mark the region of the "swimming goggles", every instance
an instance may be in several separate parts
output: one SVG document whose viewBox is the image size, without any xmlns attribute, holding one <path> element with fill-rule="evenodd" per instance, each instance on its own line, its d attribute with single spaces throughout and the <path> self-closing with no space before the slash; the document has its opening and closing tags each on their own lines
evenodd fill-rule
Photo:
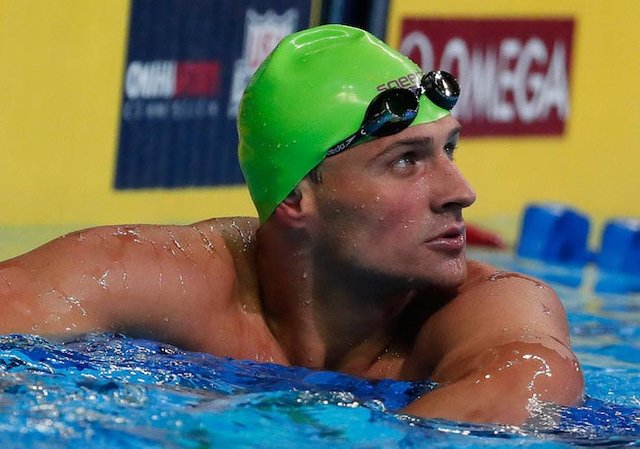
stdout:
<svg viewBox="0 0 640 449">
<path fill-rule="evenodd" d="M 451 110 L 458 100 L 460 90 L 457 80 L 450 73 L 443 71 L 430 71 L 423 76 L 419 86 L 410 89 L 404 88 L 393 88 L 383 91 L 373 99 L 366 110 L 363 122 L 359 129 L 353 134 L 329 149 L 326 153 L 327 157 L 335 155 L 355 145 L 368 137 L 381 137 L 395 134 L 407 128 L 413 121 L 417 115 L 419 106 L 419 97 L 423 94 L 436 105 L 447 110 Z"/>
</svg>

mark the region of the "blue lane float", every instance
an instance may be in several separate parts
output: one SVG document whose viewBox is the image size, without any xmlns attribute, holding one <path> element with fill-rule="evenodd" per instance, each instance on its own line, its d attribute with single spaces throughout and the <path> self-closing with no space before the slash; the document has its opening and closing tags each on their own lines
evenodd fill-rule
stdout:
<svg viewBox="0 0 640 449">
<path fill-rule="evenodd" d="M 528 205 L 523 215 L 520 238 L 516 250 L 517 255 L 526 260 L 537 261 L 538 265 L 525 263 L 520 269 L 548 281 L 576 287 L 582 283 L 583 269 L 590 262 L 595 263 L 598 268 L 594 290 L 599 293 L 627 294 L 640 291 L 640 218 L 613 218 L 606 222 L 602 235 L 599 253 L 589 251 L 588 242 L 591 225 L 589 217 L 584 213 L 570 206 L 553 203 Z"/>
<path fill-rule="evenodd" d="M 566 205 L 554 204 L 534 204 L 527 207 L 523 216 L 520 238 L 516 250 L 518 256 L 525 259 L 541 262 L 544 264 L 523 264 L 516 269 L 546 280 L 577 288 L 582 282 L 583 276 L 583 267 L 592 259 L 592 255 L 588 248 L 588 237 L 590 230 L 590 221 L 587 215 Z"/>
<path fill-rule="evenodd" d="M 594 288 L 599 293 L 627 293 L 640 291 L 640 219 L 634 218 L 617 218 L 606 221 L 602 237 L 600 251 L 597 257 L 597 262 L 599 270 L 599 276 Z"/>
<path fill-rule="evenodd" d="M 587 216 L 577 210 L 564 205 L 555 204 L 528 205 L 524 215 L 520 240 L 517 249 L 517 254 L 522 257 L 529 258 L 560 265 L 567 265 L 575 267 L 583 267 L 591 258 L 587 243 L 590 227 L 590 222 Z"/>
</svg>

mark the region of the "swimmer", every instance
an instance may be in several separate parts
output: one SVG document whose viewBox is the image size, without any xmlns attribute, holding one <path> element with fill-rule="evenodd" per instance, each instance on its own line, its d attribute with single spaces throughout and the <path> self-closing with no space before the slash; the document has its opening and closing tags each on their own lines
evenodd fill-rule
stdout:
<svg viewBox="0 0 640 449">
<path fill-rule="evenodd" d="M 536 280 L 465 258 L 465 227 L 461 211 L 475 202 L 475 194 L 453 161 L 462 127 L 450 112 L 460 92 L 455 79 L 445 72 L 423 73 L 414 63 L 364 31 L 341 25 L 324 25 L 287 36 L 258 69 L 245 90 L 238 119 L 239 160 L 260 218 L 218 218 L 183 226 L 142 225 L 98 227 L 66 235 L 28 253 L 0 264 L 0 332 L 62 337 L 95 331 L 107 331 L 168 342 L 186 349 L 235 358 L 337 371 L 372 379 L 435 380 L 441 385 L 401 410 L 414 416 L 521 425 L 544 404 L 577 405 L 583 396 L 583 375 L 570 347 L 568 326 L 563 308 L 553 289 Z"/>
</svg>

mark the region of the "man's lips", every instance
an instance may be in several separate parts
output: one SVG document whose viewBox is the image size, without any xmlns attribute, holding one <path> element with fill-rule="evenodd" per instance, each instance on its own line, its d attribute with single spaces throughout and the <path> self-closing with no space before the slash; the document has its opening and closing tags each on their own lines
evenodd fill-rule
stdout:
<svg viewBox="0 0 640 449">
<path fill-rule="evenodd" d="M 428 246 L 434 249 L 451 252 L 456 252 L 464 249 L 466 242 L 465 229 L 464 225 L 454 225 L 449 227 L 444 231 L 429 239 L 424 243 Z"/>
</svg>

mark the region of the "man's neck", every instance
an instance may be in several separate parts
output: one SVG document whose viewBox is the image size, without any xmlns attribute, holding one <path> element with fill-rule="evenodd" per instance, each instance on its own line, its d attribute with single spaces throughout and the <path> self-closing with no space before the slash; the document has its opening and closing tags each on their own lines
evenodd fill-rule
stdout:
<svg viewBox="0 0 640 449">
<path fill-rule="evenodd" d="M 409 288 L 399 288 L 361 271 L 340 267 L 321 259 L 298 237 L 260 229 L 258 236 L 257 268 L 260 281 L 262 305 L 268 325 L 285 352 L 290 363 L 320 369 L 324 368 L 355 374 L 364 374 L 397 337 L 402 313 L 415 296 L 415 292 Z"/>
</svg>

